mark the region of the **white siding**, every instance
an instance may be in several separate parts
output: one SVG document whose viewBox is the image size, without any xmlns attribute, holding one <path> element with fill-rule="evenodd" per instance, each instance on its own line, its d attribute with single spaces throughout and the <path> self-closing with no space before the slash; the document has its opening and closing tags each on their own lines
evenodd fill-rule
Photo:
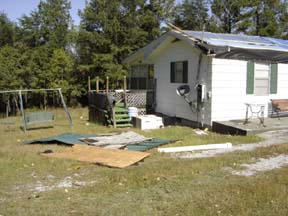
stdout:
<svg viewBox="0 0 288 216">
<path fill-rule="evenodd" d="M 212 62 L 212 121 L 220 121 L 238 119 L 244 119 L 245 115 L 246 107 L 244 104 L 245 102 L 256 103 L 262 103 L 266 104 L 265 111 L 265 116 L 269 115 L 268 114 L 268 110 L 270 99 L 283 98 L 288 99 L 288 64 L 278 64 L 278 87 L 277 94 L 271 94 L 267 96 L 262 96 L 246 95 L 246 78 L 247 62 L 238 60 L 217 59 L 215 58 Z"/>
<path fill-rule="evenodd" d="M 175 83 L 170 83 L 170 62 L 181 61 L 188 60 L 188 83 L 187 83 L 190 87 L 192 92 L 190 96 L 190 100 L 196 100 L 196 91 L 194 88 L 197 83 L 205 84 L 207 91 L 211 91 L 211 59 L 204 55 L 201 62 L 199 77 L 198 82 L 196 79 L 197 74 L 200 51 L 192 47 L 185 42 L 180 41 L 169 44 L 165 49 L 163 49 L 159 55 L 155 57 L 154 61 L 154 65 L 155 77 L 157 80 L 157 84 L 156 103 L 157 101 L 156 111 L 167 115 L 172 116 L 183 118 L 190 120 L 197 121 L 197 113 L 193 113 L 184 99 L 176 94 L 176 88 L 183 84 Z M 205 124 L 211 125 L 211 103 L 209 99 L 207 99 L 204 104 L 204 108 L 198 115 L 199 122 L 203 122 Z"/>
</svg>

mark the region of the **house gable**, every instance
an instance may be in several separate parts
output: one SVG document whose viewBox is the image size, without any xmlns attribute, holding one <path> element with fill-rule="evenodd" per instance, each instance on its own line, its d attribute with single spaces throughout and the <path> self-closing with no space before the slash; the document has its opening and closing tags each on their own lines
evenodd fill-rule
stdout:
<svg viewBox="0 0 288 216">
<path fill-rule="evenodd" d="M 205 32 L 171 30 L 172 31 L 167 32 L 160 37 L 143 48 L 139 50 L 124 60 L 123 63 L 127 63 L 130 64 L 137 59 L 147 63 L 152 63 L 153 57 L 172 41 L 176 38 L 187 43 L 189 45 L 197 48 L 207 55 L 213 55 L 217 58 L 228 59 L 245 60 L 268 61 L 276 63 L 284 63 L 288 62 L 288 41 L 279 39 L 265 37 L 230 34 L 224 34 Z"/>
</svg>

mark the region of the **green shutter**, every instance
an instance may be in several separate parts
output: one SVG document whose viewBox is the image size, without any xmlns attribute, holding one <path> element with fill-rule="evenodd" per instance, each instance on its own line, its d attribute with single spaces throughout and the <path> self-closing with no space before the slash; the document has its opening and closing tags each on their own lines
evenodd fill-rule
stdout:
<svg viewBox="0 0 288 216">
<path fill-rule="evenodd" d="M 276 64 L 271 64 L 271 68 L 270 81 L 270 94 L 276 94 L 277 92 L 277 87 L 278 71 L 278 65 Z"/>
<path fill-rule="evenodd" d="M 246 94 L 253 94 L 254 92 L 254 62 L 247 62 L 247 72 L 246 87 Z"/>
<path fill-rule="evenodd" d="M 183 64 L 183 83 L 188 83 L 188 61 L 184 61 Z"/>
<path fill-rule="evenodd" d="M 170 82 L 173 83 L 175 82 L 175 62 L 171 62 L 170 65 Z"/>
</svg>

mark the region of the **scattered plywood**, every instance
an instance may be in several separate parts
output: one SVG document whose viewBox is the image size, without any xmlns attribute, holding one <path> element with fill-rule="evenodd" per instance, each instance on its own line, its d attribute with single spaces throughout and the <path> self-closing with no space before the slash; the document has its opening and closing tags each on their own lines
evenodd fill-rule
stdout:
<svg viewBox="0 0 288 216">
<path fill-rule="evenodd" d="M 221 149 L 232 148 L 232 144 L 230 143 L 224 143 L 222 144 L 212 144 L 204 145 L 190 146 L 176 147 L 162 148 L 158 148 L 158 152 L 171 153 L 180 152 L 191 151 L 200 150 L 217 149 Z"/>
<path fill-rule="evenodd" d="M 110 148 L 123 148 L 128 145 L 131 144 L 135 144 L 150 140 L 153 138 L 148 138 L 142 135 L 136 133 L 132 131 L 126 131 L 128 132 L 123 132 L 119 134 L 110 135 L 104 136 L 99 136 L 93 137 L 81 138 L 80 140 L 90 145 L 98 146 L 98 147 L 102 146 L 113 145 L 115 146 Z"/>
<path fill-rule="evenodd" d="M 132 151 L 128 150 L 108 149 L 92 146 L 79 145 L 75 145 L 68 149 L 58 152 L 46 154 L 42 154 L 43 156 L 55 158 L 60 158 L 76 160 L 80 161 L 85 162 L 100 164 L 106 166 L 112 167 L 123 168 L 134 164 L 142 160 L 150 155 L 149 153 Z"/>
</svg>

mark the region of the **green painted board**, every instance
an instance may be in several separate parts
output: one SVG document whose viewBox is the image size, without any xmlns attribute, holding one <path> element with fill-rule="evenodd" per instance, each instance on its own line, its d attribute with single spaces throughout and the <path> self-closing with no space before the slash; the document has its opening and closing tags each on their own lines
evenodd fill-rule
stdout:
<svg viewBox="0 0 288 216">
<path fill-rule="evenodd" d="M 79 144 L 87 144 L 79 140 L 79 138 L 92 137 L 92 136 L 95 137 L 95 135 L 84 134 L 70 133 L 63 133 L 65 134 L 60 134 L 60 135 L 43 138 L 29 141 L 24 141 L 23 144 L 34 144 L 39 143 L 43 144 L 58 143 L 70 145 Z"/>
<path fill-rule="evenodd" d="M 146 151 L 150 149 L 155 148 L 159 146 L 173 142 L 175 142 L 171 140 L 159 139 L 154 138 L 156 139 L 154 139 L 137 144 L 131 144 L 125 147 L 129 150 L 140 151 Z"/>
<path fill-rule="evenodd" d="M 55 136 L 28 141 L 24 141 L 23 144 L 44 144 L 59 143 L 69 145 L 79 144 L 83 144 L 87 144 L 79 140 L 81 138 L 96 137 L 100 135 L 83 134 L 71 133 L 65 133 Z M 125 147 L 129 150 L 140 151 L 146 151 L 152 148 L 158 147 L 158 146 L 166 144 L 167 144 L 174 141 L 171 140 L 159 139 L 156 138 L 151 140 L 135 144 L 130 144 Z"/>
</svg>

